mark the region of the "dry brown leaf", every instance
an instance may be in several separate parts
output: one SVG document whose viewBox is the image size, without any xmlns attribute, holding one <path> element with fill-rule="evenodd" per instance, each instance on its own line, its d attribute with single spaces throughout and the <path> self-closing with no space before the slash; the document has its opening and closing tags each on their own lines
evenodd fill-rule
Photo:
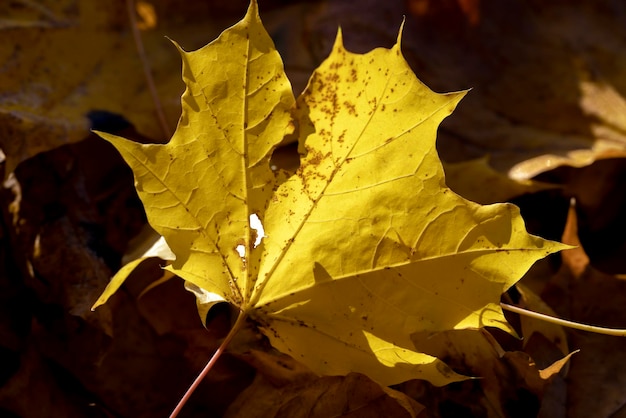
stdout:
<svg viewBox="0 0 626 418">
<path fill-rule="evenodd" d="M 626 281 L 618 277 L 602 273 L 589 264 L 589 259 L 580 243 L 577 234 L 576 212 L 572 206 L 563 238 L 563 242 L 580 247 L 562 252 L 563 266 L 543 292 L 542 297 L 561 317 L 588 324 L 617 328 L 626 328 L 626 312 L 623 306 L 624 295 L 626 294 Z M 572 360 L 568 376 L 567 393 L 567 417 L 598 417 L 621 416 L 626 410 L 626 393 L 623 389 L 626 385 L 626 339 L 610 336 L 567 330 L 571 348 L 581 350 Z"/>
<path fill-rule="evenodd" d="M 593 266 L 607 273 L 626 273 L 626 220 L 623 215 L 626 210 L 626 159 L 621 158 L 598 161 L 587 167 L 577 169 L 565 168 L 548 173 L 543 177 L 552 177 L 564 184 L 566 196 L 575 196 L 579 230 L 578 234 L 585 251 L 585 256 L 589 257 Z"/>
<path fill-rule="evenodd" d="M 559 358 L 569 353 L 566 335 L 563 327 L 540 320 L 524 316 L 520 316 L 520 321 L 523 337 L 524 335 L 524 348 L 526 349 L 533 336 L 534 333 L 538 333 L 544 336 L 547 341 L 559 349 L 560 353 Z M 537 295 L 527 287 L 520 283 L 515 285 L 521 296 L 519 305 L 524 308 L 532 311 L 542 313 L 551 316 L 556 316 L 555 312 Z M 556 360 L 553 357 L 552 362 Z"/>
<path fill-rule="evenodd" d="M 482 158 L 456 163 L 444 163 L 444 168 L 446 175 L 446 184 L 457 193 L 468 199 L 482 204 L 486 204 L 509 201 L 521 195 L 558 188 L 554 185 L 528 180 L 514 180 L 490 167 L 487 156 Z"/>
<path fill-rule="evenodd" d="M 445 332 L 431 336 L 415 336 L 414 340 L 418 348 L 432 355 L 442 356 L 456 369 L 467 375 L 480 377 L 477 380 L 455 384 L 454 391 L 449 387 L 443 391 L 432 388 L 416 398 L 423 403 L 431 410 L 442 408 L 444 404 L 451 403 L 465 409 L 465 415 L 494 417 L 535 416 L 542 406 L 543 395 L 550 389 L 552 375 L 541 376 L 541 371 L 527 353 L 520 351 L 505 351 L 492 335 L 483 329 L 478 332 L 467 330 Z M 565 361 L 560 356 L 549 370 L 557 372 Z M 412 394 L 411 386 L 417 383 L 409 383 L 407 393 Z M 440 347 L 448 347 L 443 352 Z"/>
<path fill-rule="evenodd" d="M 578 350 L 568 354 L 568 355 L 561 359 L 557 361 L 548 367 L 539 371 L 539 374 L 541 378 L 546 380 L 554 376 L 562 371 L 569 361 L 571 357 L 579 352 Z"/>
<path fill-rule="evenodd" d="M 248 360 L 257 370 L 257 376 L 254 382 L 238 397 L 225 414 L 225 418 L 318 418 L 333 417 L 374 418 L 383 416 L 390 418 L 425 417 L 424 407 L 404 394 L 389 388 L 380 386 L 362 374 L 351 373 L 346 376 L 330 376 L 318 377 L 299 363 L 287 356 L 280 354 L 271 355 L 260 351 L 253 351 L 247 356 Z"/>
</svg>

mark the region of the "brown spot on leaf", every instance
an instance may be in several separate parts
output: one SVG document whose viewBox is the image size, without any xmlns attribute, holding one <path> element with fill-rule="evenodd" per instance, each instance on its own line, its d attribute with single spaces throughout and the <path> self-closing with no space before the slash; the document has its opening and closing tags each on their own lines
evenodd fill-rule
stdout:
<svg viewBox="0 0 626 418">
<path fill-rule="evenodd" d="M 325 78 L 325 80 L 331 82 L 335 82 L 335 83 L 340 81 L 340 78 L 338 74 L 336 73 L 329 73 Z"/>
<path fill-rule="evenodd" d="M 348 110 L 349 115 L 358 116 L 356 112 L 356 108 L 354 104 L 347 101 L 344 101 L 344 105 Z"/>
</svg>

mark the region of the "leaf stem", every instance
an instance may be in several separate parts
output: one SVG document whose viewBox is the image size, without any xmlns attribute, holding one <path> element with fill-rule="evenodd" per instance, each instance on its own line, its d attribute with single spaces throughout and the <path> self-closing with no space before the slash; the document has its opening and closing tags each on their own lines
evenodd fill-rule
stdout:
<svg viewBox="0 0 626 418">
<path fill-rule="evenodd" d="M 166 140 L 171 137 L 171 131 L 167 123 L 161 102 L 158 95 L 152 74 L 151 68 L 145 52 L 142 39 L 137 24 L 135 12 L 135 0 L 127 0 L 126 4 L 132 32 L 138 55 L 142 64 L 143 69 L 146 81 L 153 100 L 158 121 Z"/>
<path fill-rule="evenodd" d="M 176 418 L 182 409 L 193 393 L 199 385 L 216 363 L 227 347 L 232 340 L 234 336 L 242 327 L 246 320 L 247 316 L 244 312 L 240 311 L 235 323 L 223 341 L 200 373 L 179 401 L 169 418 Z"/>
<path fill-rule="evenodd" d="M 503 303 L 500 303 L 501 307 L 506 310 L 526 316 L 562 326 L 594 333 L 615 336 L 626 337 L 626 329 L 620 329 L 608 328 L 590 325 L 574 322 L 551 316 L 539 313 L 515 306 Z"/>
</svg>

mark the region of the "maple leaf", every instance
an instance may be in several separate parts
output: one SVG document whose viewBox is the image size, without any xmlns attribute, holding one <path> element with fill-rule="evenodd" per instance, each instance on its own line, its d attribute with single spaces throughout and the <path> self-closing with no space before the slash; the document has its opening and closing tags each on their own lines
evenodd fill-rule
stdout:
<svg viewBox="0 0 626 418">
<path fill-rule="evenodd" d="M 195 52 L 181 52 L 186 90 L 182 97 L 183 113 L 170 143 L 141 145 L 109 134 L 99 134 L 114 145 L 133 169 L 137 189 L 152 227 L 163 236 L 177 258 L 167 268 L 185 280 L 208 305 L 227 300 L 241 311 L 235 330 L 246 316 L 256 322 L 274 347 L 304 363 L 316 373 L 334 375 L 361 372 L 384 386 L 419 377 L 440 385 L 464 379 L 436 358 L 416 351 L 411 335 L 490 326 L 512 332 L 499 305 L 500 294 L 514 284 L 536 260 L 564 247 L 528 234 L 517 207 L 505 204 L 481 206 L 461 198 L 445 186 L 443 170 L 435 148 L 436 131 L 441 121 L 451 113 L 465 93 L 435 94 L 417 79 L 401 54 L 400 41 L 390 49 L 379 48 L 362 55 L 345 50 L 340 31 L 331 54 L 314 73 L 296 104 L 279 56 L 261 23 L 254 0 L 243 20 L 221 34 L 217 40 Z M 271 153 L 297 125 L 302 163 L 292 176 L 270 169 Z M 102 303 L 124 279 L 118 277 L 98 303 Z M 264 237 L 250 225 L 254 216 L 263 224 Z"/>
</svg>

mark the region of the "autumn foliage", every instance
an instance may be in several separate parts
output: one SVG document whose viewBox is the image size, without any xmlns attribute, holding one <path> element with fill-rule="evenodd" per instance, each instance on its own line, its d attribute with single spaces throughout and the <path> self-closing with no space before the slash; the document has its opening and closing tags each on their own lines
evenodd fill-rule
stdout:
<svg viewBox="0 0 626 418">
<path fill-rule="evenodd" d="M 242 417 L 263 416 L 524 416 L 566 411 L 552 404 L 576 350 L 607 345 L 589 340 L 538 320 L 504 314 L 500 301 L 555 316 L 554 310 L 578 320 L 561 306 L 562 295 L 588 293 L 589 283 L 613 293 L 621 293 L 621 281 L 593 270 L 578 238 L 574 200 L 562 242 L 579 246 L 578 250 L 558 242 L 563 228 L 536 229 L 537 217 L 531 216 L 528 228 L 552 239 L 530 234 L 518 206 L 502 202 L 524 196 L 560 196 L 563 226 L 573 183 L 559 184 L 563 171 L 550 172 L 551 166 L 584 166 L 596 159 L 619 156 L 620 146 L 590 148 L 587 153 L 530 156 L 542 147 L 529 145 L 521 161 L 509 164 L 509 177 L 489 166 L 494 157 L 442 164 L 436 141 L 444 125 L 447 144 L 459 129 L 454 110 L 475 92 L 435 93 L 415 76 L 407 57 L 405 21 L 391 46 L 353 52 L 346 46 L 350 31 L 340 29 L 327 56 L 318 60 L 300 95 L 296 95 L 282 60 L 252 1 L 244 18 L 207 45 L 189 53 L 174 40 L 182 61 L 182 113 L 171 139 L 150 141 L 158 135 L 147 113 L 119 100 L 104 113 L 87 100 L 72 108 L 73 99 L 57 99 L 71 108 L 66 126 L 57 109 L 41 113 L 40 137 L 79 139 L 86 109 L 97 137 L 69 148 L 69 154 L 97 149 L 104 158 L 90 168 L 103 172 L 97 186 L 106 183 L 106 161 L 117 161 L 116 171 L 131 203 L 130 173 L 119 162 L 117 152 L 131 169 L 140 203 L 131 208 L 140 219 L 144 210 L 148 225 L 131 244 L 143 220 L 135 218 L 123 233 L 105 240 L 117 243 L 107 264 L 93 264 L 98 278 L 80 297 L 65 291 L 63 303 L 72 306 L 70 314 L 89 323 L 93 347 L 85 359 L 100 357 L 103 362 L 76 377 L 89 391 L 100 393 L 128 372 L 114 372 L 123 359 L 154 355 L 131 352 L 139 335 L 158 352 L 168 352 L 186 370 L 167 399 L 155 402 L 145 414 L 170 412 L 204 362 L 211 361 L 197 382 L 199 391 L 180 415 Z M 29 146 L 28 117 L 38 112 L 35 102 L 9 103 L 0 112 L 0 143 L 7 156 L 5 219 L 12 241 L 28 249 L 20 267 L 33 280 L 55 262 L 44 258 L 54 245 L 50 234 L 33 220 L 48 215 L 29 209 L 28 201 L 40 199 L 46 209 L 55 198 L 38 192 L 27 168 L 30 160 L 46 165 L 46 156 L 31 157 L 50 145 Z M 453 15 L 467 32 L 481 29 L 485 18 L 480 2 L 408 2 L 408 10 L 426 27 Z M 43 357 L 58 358 L 71 371 L 71 360 L 58 347 L 42 357 L 30 348 L 21 358 L 31 366 L 0 389 L 0 406 L 10 411 L 29 411 L 14 392 L 25 378 L 35 376 Z M 93 405 L 110 406 L 123 416 L 138 414 L 109 392 Z M 118 120 L 124 131 L 94 121 L 128 113 L 136 128 Z M 484 128 L 490 117 L 483 106 L 471 116 L 465 107 L 459 120 L 472 119 Z M 125 323 L 129 302 L 149 326 Z M 93 194 L 84 204 L 108 208 L 110 195 Z M 80 416 L 92 413 L 64 399 L 65 411 Z M 143 30 L 153 27 L 155 12 L 140 1 L 146 15 Z M 97 51 L 84 62 L 105 72 L 114 62 L 98 67 Z M 90 246 L 94 239 L 80 234 L 74 237 L 77 246 Z M 564 250 L 559 274 L 556 255 L 529 270 L 539 260 Z M 49 316 L 40 314 L 33 323 L 36 335 Z M 208 396 L 205 384 L 224 391 L 228 396 Z M 144 91 L 133 99 L 144 107 L 152 98 Z M 63 191 L 65 206 L 83 191 Z M 102 87 L 101 80 L 86 87 L 90 95 Z M 167 383 L 156 374 L 139 381 Z M 98 219 L 104 219 L 115 214 L 99 208 Z M 218 412 L 197 412 L 203 403 Z M 166 102 L 166 119 L 172 116 L 172 102 Z M 525 180 L 543 172 L 542 182 Z M 592 322 L 602 324 L 606 316 L 598 315 Z M 149 364 L 136 366 L 157 373 Z M 573 376 L 585 375 L 573 365 Z M 18 84 L 6 90 L 18 94 Z"/>
</svg>

